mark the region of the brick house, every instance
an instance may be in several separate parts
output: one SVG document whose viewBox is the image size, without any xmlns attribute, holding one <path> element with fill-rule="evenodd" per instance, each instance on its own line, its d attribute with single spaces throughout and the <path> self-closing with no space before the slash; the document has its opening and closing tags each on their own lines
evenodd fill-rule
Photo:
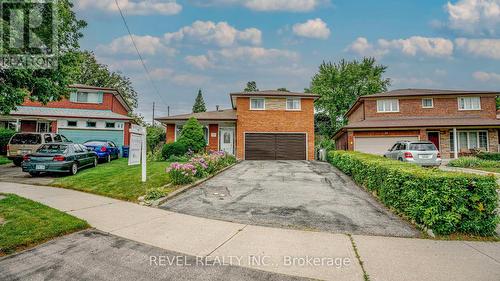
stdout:
<svg viewBox="0 0 500 281">
<path fill-rule="evenodd" d="M 314 100 L 319 96 L 312 94 L 275 91 L 261 91 L 255 92 L 230 93 L 232 109 L 221 110 L 164 117 L 155 119 L 166 125 L 166 135 L 167 143 L 173 142 L 177 139 L 184 123 L 191 117 L 195 117 L 204 126 L 207 148 L 211 150 L 223 150 L 234 155 L 239 159 L 254 160 L 314 160 Z"/>
<path fill-rule="evenodd" d="M 100 139 L 113 140 L 119 147 L 129 144 L 129 131 L 131 119 L 128 115 L 132 110 L 126 101 L 116 89 L 96 87 L 83 85 L 72 85 L 69 87 L 74 90 L 69 97 L 44 105 L 38 102 L 33 102 L 28 99 L 20 106 L 18 106 L 16 111 L 12 111 L 9 116 L 0 116 L 0 128 L 10 128 L 20 132 L 52 132 L 61 134 L 74 142 L 81 143 L 90 139 Z"/>
<path fill-rule="evenodd" d="M 486 151 L 497 152 L 499 145 L 498 129 L 500 128 L 500 121 L 497 117 L 496 97 L 500 92 L 414 89 L 402 89 L 360 97 L 345 115 L 349 123 L 334 135 L 337 149 L 346 150 L 353 150 L 382 155 L 398 140 L 428 140 L 433 142 L 440 151 L 443 158 L 456 158 L 461 154 L 467 154 L 472 149 L 480 149 Z"/>
</svg>

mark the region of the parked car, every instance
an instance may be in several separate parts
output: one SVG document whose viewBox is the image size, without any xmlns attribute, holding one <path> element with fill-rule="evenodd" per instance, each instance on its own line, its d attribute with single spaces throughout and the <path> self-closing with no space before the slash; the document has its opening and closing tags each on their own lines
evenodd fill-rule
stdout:
<svg viewBox="0 0 500 281">
<path fill-rule="evenodd" d="M 86 141 L 83 145 L 95 151 L 99 158 L 99 160 L 104 160 L 105 162 L 109 162 L 113 159 L 118 159 L 120 154 L 120 150 L 113 141 L 101 140 L 88 140 L 90 141 Z"/>
<path fill-rule="evenodd" d="M 429 141 L 398 141 L 392 147 L 389 151 L 384 154 L 384 157 L 405 162 L 417 164 L 423 166 L 440 166 L 442 161 L 441 154 L 433 143 Z"/>
<path fill-rule="evenodd" d="M 43 172 L 68 172 L 73 175 L 77 173 L 82 168 L 90 166 L 97 167 L 97 154 L 81 144 L 67 143 L 50 143 L 44 144 L 33 154 L 28 154 L 23 157 L 22 168 L 23 172 L 27 172 L 33 176 L 37 176 Z"/>
<path fill-rule="evenodd" d="M 17 133 L 12 136 L 7 146 L 7 158 L 12 161 L 17 166 L 21 166 L 22 161 L 24 156 L 34 152 L 43 145 L 47 143 L 54 143 L 71 142 L 64 136 L 59 134 L 51 133 Z"/>
</svg>

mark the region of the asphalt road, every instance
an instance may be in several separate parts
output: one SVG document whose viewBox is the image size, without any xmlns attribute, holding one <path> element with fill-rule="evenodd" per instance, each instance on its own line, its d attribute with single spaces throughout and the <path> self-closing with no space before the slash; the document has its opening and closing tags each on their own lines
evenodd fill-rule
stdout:
<svg viewBox="0 0 500 281">
<path fill-rule="evenodd" d="M 47 185 L 55 179 L 58 175 L 52 174 L 43 174 L 38 177 L 31 177 L 28 173 L 22 172 L 21 166 L 20 168 L 12 164 L 5 164 L 0 166 L 0 182 L 11 182 L 27 184 Z"/>
<path fill-rule="evenodd" d="M 247 224 L 325 231 L 340 233 L 409 237 L 418 237 L 420 232 L 384 207 L 370 194 L 358 186 L 347 176 L 327 163 L 300 161 L 243 161 L 243 162 L 198 186 L 182 194 L 163 205 L 162 208 L 186 214 Z"/>
<path fill-rule="evenodd" d="M 187 256 L 136 242 L 91 229 L 65 236 L 51 241 L 32 249 L 0 259 L 0 280 L 6 281 L 15 280 L 59 280 L 63 281 L 74 280 L 117 280 L 121 281 L 154 280 L 173 280 L 177 281 L 206 280 L 239 280 L 243 281 L 252 280 L 310 280 L 236 266 L 237 262 L 236 256 L 231 263 L 229 256 L 225 261 L 226 265 L 217 264 L 215 260 L 209 261 L 199 257 Z"/>
</svg>

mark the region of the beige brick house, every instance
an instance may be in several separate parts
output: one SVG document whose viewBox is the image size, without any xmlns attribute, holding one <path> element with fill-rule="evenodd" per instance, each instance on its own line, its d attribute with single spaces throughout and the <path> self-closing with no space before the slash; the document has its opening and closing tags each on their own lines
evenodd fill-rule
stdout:
<svg viewBox="0 0 500 281">
<path fill-rule="evenodd" d="M 235 155 L 238 159 L 253 160 L 314 160 L 314 100 L 319 97 L 313 94 L 276 91 L 260 91 L 254 92 L 231 93 L 230 97 L 232 105 L 232 109 L 221 110 L 162 117 L 155 119 L 166 125 L 166 137 L 167 143 L 176 141 L 184 123 L 191 117 L 195 117 L 205 127 L 205 137 L 207 141 L 207 148 L 213 150 L 222 150 Z"/>
<path fill-rule="evenodd" d="M 382 155 L 398 140 L 430 140 L 439 148 L 443 158 L 455 158 L 462 154 L 466 154 L 472 149 L 478 149 L 497 153 L 499 145 L 499 138 L 500 120 L 497 116 L 496 103 L 496 97 L 500 92 L 445 90 L 415 89 L 401 89 L 358 98 L 345 116 L 349 123 L 334 135 L 337 149 L 353 150 Z"/>
</svg>

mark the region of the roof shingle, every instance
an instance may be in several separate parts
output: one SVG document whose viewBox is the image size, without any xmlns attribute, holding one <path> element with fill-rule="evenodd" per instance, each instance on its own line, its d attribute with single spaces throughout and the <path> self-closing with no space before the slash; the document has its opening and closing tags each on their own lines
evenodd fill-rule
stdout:
<svg viewBox="0 0 500 281">
<path fill-rule="evenodd" d="M 232 109 L 224 109 L 226 110 L 212 111 L 204 112 L 178 115 L 156 118 L 155 119 L 155 120 L 162 121 L 170 121 L 187 120 L 192 117 L 194 117 L 198 120 L 225 120 L 229 121 L 233 120 L 237 120 L 236 113 L 236 111 Z"/>
</svg>

